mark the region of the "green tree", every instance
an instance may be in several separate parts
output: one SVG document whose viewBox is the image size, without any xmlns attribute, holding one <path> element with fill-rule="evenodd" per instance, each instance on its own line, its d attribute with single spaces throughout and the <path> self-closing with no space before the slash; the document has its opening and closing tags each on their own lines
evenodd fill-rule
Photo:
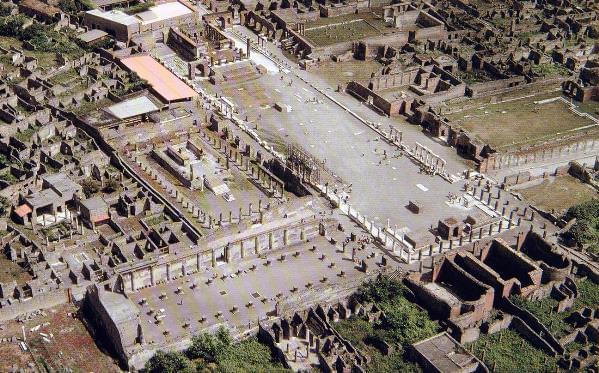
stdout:
<svg viewBox="0 0 599 373">
<path fill-rule="evenodd" d="M 232 343 L 232 339 L 229 333 L 225 328 L 221 326 L 214 335 L 204 332 L 192 337 L 192 341 L 190 346 L 187 350 L 187 356 L 191 359 L 196 359 L 200 358 L 208 362 L 214 362 L 218 360 L 218 355 L 224 352 Z"/>
<path fill-rule="evenodd" d="M 5 217 L 9 214 L 10 210 L 11 204 L 8 198 L 4 197 L 5 196 L 0 196 L 0 217 Z"/>
<path fill-rule="evenodd" d="M 569 208 L 564 216 L 566 220 L 576 219 L 576 221 L 564 235 L 566 239 L 580 247 L 599 254 L 599 199 L 593 199 Z"/>
<path fill-rule="evenodd" d="M 13 6 L 12 6 L 7 3 L 3 3 L 0 3 L 0 16 L 5 17 L 10 15 L 13 9 Z"/>
<path fill-rule="evenodd" d="M 58 2 L 58 6 L 63 12 L 73 14 L 77 13 L 79 10 L 75 1 L 76 0 L 61 0 Z"/>
<path fill-rule="evenodd" d="M 85 11 L 93 9 L 93 5 L 90 1 L 86 0 L 59 0 L 58 6 L 63 12 L 71 14 L 76 14 L 82 11 Z"/>
<path fill-rule="evenodd" d="M 97 181 L 91 178 L 83 179 L 80 183 L 82 187 L 83 192 L 87 199 L 91 197 L 100 191 L 101 184 Z"/>
<path fill-rule="evenodd" d="M 389 331 L 389 336 L 396 342 L 405 347 L 420 340 L 434 335 L 438 329 L 438 324 L 430 319 L 427 313 L 414 305 L 404 298 L 397 298 L 394 301 L 384 305 L 386 320 L 384 327 Z"/>
<path fill-rule="evenodd" d="M 362 302 L 376 302 L 376 303 L 389 301 L 397 297 L 404 296 L 406 289 L 404 285 L 399 281 L 391 280 L 387 276 L 383 276 L 374 280 L 370 280 L 361 285 L 357 292 L 358 300 Z"/>
<path fill-rule="evenodd" d="M 117 180 L 113 179 L 110 179 L 106 180 L 104 185 L 103 192 L 107 193 L 111 193 L 116 191 L 119 190 L 120 186 L 120 184 Z"/>
<path fill-rule="evenodd" d="M 0 35 L 4 36 L 17 37 L 21 31 L 22 28 L 25 22 L 25 17 L 22 15 L 14 15 L 12 16 L 4 17 L 0 18 Z"/>
<path fill-rule="evenodd" d="M 170 352 L 158 351 L 145 365 L 145 370 L 150 373 L 191 373 L 193 370 L 189 361 L 182 353 L 176 352 Z"/>
</svg>

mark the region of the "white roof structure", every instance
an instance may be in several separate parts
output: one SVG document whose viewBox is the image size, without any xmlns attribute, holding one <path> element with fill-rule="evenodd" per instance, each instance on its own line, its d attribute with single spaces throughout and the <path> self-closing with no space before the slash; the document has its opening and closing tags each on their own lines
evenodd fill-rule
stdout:
<svg viewBox="0 0 599 373">
<path fill-rule="evenodd" d="M 157 111 L 160 109 L 146 96 L 141 96 L 136 98 L 130 99 L 111 106 L 105 109 L 108 113 L 112 115 L 121 120 L 133 117 L 139 115 L 145 114 Z"/>
<path fill-rule="evenodd" d="M 171 2 L 159 4 L 155 6 L 144 12 L 139 13 L 135 16 L 140 20 L 142 25 L 150 24 L 156 22 L 191 14 L 192 10 L 187 7 L 179 2 Z"/>
<path fill-rule="evenodd" d="M 120 10 L 103 11 L 99 9 L 94 9 L 86 12 L 115 23 L 127 26 L 138 24 L 146 25 L 161 21 L 194 13 L 191 9 L 177 1 L 172 2 L 159 4 L 150 8 L 146 11 L 133 15 L 129 15 Z"/>
<path fill-rule="evenodd" d="M 103 11 L 99 9 L 94 9 L 87 12 L 88 13 L 103 19 L 119 24 L 127 26 L 141 22 L 135 17 L 127 14 L 119 10 Z"/>
<path fill-rule="evenodd" d="M 98 29 L 93 29 L 88 31 L 77 36 L 79 39 L 87 43 L 93 42 L 103 37 L 108 35 L 106 32 Z"/>
<path fill-rule="evenodd" d="M 217 196 L 221 195 L 225 193 L 230 193 L 230 190 L 223 180 L 218 177 L 214 176 L 206 176 L 205 180 L 205 184 L 208 189 L 209 189 Z"/>
</svg>

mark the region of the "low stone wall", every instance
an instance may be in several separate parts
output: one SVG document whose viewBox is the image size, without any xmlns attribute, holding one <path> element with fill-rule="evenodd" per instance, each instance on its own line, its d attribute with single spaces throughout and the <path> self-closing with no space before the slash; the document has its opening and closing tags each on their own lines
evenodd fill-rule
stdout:
<svg viewBox="0 0 599 373">
<path fill-rule="evenodd" d="M 123 284 L 125 291 L 134 291 L 142 288 L 149 287 L 175 279 L 197 271 L 201 268 L 216 266 L 219 261 L 230 263 L 249 257 L 255 256 L 284 247 L 305 242 L 318 235 L 321 223 L 311 218 L 299 216 L 298 218 L 285 223 L 272 226 L 265 224 L 261 228 L 247 234 L 237 234 L 201 243 L 201 246 L 193 246 L 189 251 L 178 256 L 137 262 L 117 267 L 116 271 L 123 279 Z"/>
<path fill-rule="evenodd" d="M 20 315 L 38 310 L 51 308 L 69 302 L 70 297 L 68 289 L 60 289 L 49 293 L 37 295 L 34 297 L 22 301 L 18 300 L 14 303 L 8 306 L 0 308 L 0 322 L 2 322 L 14 319 Z"/>
<path fill-rule="evenodd" d="M 517 331 L 535 345 L 553 356 L 564 354 L 564 349 L 559 342 L 543 324 L 532 314 L 528 311 L 515 305 L 509 299 L 505 298 L 501 300 L 500 308 L 513 315 L 514 317 L 509 327 Z"/>
</svg>

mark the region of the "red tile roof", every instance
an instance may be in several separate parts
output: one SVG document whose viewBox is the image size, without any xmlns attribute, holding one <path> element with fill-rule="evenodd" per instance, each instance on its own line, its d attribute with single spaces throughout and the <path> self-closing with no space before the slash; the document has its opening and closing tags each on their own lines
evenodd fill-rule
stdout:
<svg viewBox="0 0 599 373">
<path fill-rule="evenodd" d="M 128 57 L 120 60 L 125 66 L 139 75 L 139 77 L 148 81 L 158 95 L 168 102 L 186 99 L 195 97 L 199 94 L 191 88 L 152 57 L 145 55 Z"/>
</svg>

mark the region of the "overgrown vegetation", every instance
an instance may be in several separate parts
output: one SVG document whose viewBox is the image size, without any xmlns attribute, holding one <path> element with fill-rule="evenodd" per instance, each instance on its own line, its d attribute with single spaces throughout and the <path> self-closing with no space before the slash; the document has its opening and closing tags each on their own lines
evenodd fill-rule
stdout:
<svg viewBox="0 0 599 373">
<path fill-rule="evenodd" d="M 76 14 L 83 11 L 93 10 L 94 6 L 92 2 L 88 0 L 61 0 L 58 2 L 58 6 L 63 12 L 71 14 Z"/>
<path fill-rule="evenodd" d="M 37 130 L 39 128 L 37 127 L 32 127 L 30 126 L 23 130 L 24 131 L 17 132 L 14 134 L 14 138 L 24 143 L 28 143 Z"/>
<path fill-rule="evenodd" d="M 146 371 L 158 373 L 183 372 L 219 372 L 226 373 L 249 372 L 280 372 L 287 371 L 273 361 L 269 348 L 253 338 L 234 344 L 228 331 L 222 327 L 214 334 L 202 333 L 193 337 L 191 345 L 184 353 L 159 351 L 147 362 L 145 367 Z"/>
<path fill-rule="evenodd" d="M 11 185 L 16 184 L 19 180 L 9 171 L 6 172 L 0 175 L 0 179 L 4 181 L 9 185 Z"/>
<path fill-rule="evenodd" d="M 410 291 L 398 281 L 382 278 L 364 283 L 359 289 L 357 293 L 358 300 L 362 302 L 372 302 L 376 304 L 385 312 L 386 320 L 373 324 L 364 318 L 354 317 L 340 322 L 334 325 L 341 335 L 348 339 L 359 349 L 369 355 L 372 359 L 367 368 L 368 372 L 399 372 L 416 371 L 420 369 L 405 359 L 404 352 L 408 346 L 415 342 L 432 336 L 438 332 L 439 328 L 437 323 L 429 319 L 428 314 L 412 303 L 406 297 Z M 385 357 L 370 341 L 379 340 L 398 347 L 396 351 Z"/>
<path fill-rule="evenodd" d="M 572 243 L 593 253 L 599 254 L 599 199 L 592 199 L 592 200 L 579 204 L 570 208 L 564 216 L 566 220 L 576 219 L 576 223 L 564 234 L 564 238 Z"/>
<path fill-rule="evenodd" d="M 5 196 L 0 196 L 0 217 L 7 217 L 10 212 L 10 208 L 11 204 L 8 198 L 4 197 Z"/>
<path fill-rule="evenodd" d="M 513 296 L 509 298 L 514 304 L 531 312 L 555 337 L 560 338 L 573 330 L 573 329 L 564 319 L 571 314 L 569 312 L 565 312 L 559 313 L 555 311 L 558 304 L 558 301 L 550 297 L 539 300 L 531 301 L 518 296 Z"/>
<path fill-rule="evenodd" d="M 113 179 L 107 179 L 104 183 L 104 188 L 101 190 L 105 193 L 109 193 L 109 194 L 120 190 L 120 184 L 117 180 Z"/>
<path fill-rule="evenodd" d="M 11 4 L 3 2 L 1 3 L 0 4 L 0 16 L 3 17 L 9 16 L 14 8 Z"/>
<path fill-rule="evenodd" d="M 122 96 L 127 94 L 133 92 L 143 89 L 147 85 L 147 81 L 143 79 L 135 72 L 131 72 L 129 75 L 129 81 L 124 84 L 124 86 L 118 89 L 113 92 L 116 96 Z"/>
<path fill-rule="evenodd" d="M 534 74 L 544 76 L 560 76 L 567 77 L 570 75 L 570 71 L 566 68 L 560 64 L 548 63 L 543 63 L 531 66 L 531 69 Z"/>
<path fill-rule="evenodd" d="M 413 343 L 431 336 L 435 334 L 438 330 L 438 324 L 430 319 L 427 312 L 422 310 L 406 298 L 408 290 L 404 285 L 397 281 L 388 279 L 386 276 L 379 279 L 369 281 L 362 285 L 358 291 L 358 297 L 361 302 L 374 302 L 385 312 L 386 322 L 375 326 L 377 328 L 385 331 L 385 338 L 388 342 L 398 344 L 404 348 Z"/>
<path fill-rule="evenodd" d="M 599 303 L 599 284 L 597 284 L 588 279 L 585 279 L 577 282 L 578 296 L 574 303 L 573 308 L 575 310 L 579 310 L 585 307 L 596 308 Z"/>
<path fill-rule="evenodd" d="M 180 372 L 189 373 L 194 372 L 188 359 L 180 352 L 167 352 L 159 351 L 145 364 L 145 370 L 149 373 L 176 373 Z"/>
<path fill-rule="evenodd" d="M 124 12 L 131 15 L 143 12 L 154 6 L 156 4 L 152 1 L 148 1 L 146 2 L 137 4 L 125 9 L 122 9 Z"/>
<path fill-rule="evenodd" d="M 29 19 L 25 16 L 21 14 L 0 17 L 0 36 L 16 37 L 20 42 L 26 42 L 34 51 L 49 52 L 57 52 L 69 54 L 80 54 L 83 52 L 77 42 L 75 31 L 69 29 L 55 30 L 53 26 L 34 22 L 30 25 L 26 27 L 25 26 Z"/>
<path fill-rule="evenodd" d="M 95 195 L 100 191 L 101 187 L 101 183 L 98 181 L 92 178 L 88 178 L 81 181 L 80 184 L 82 187 L 83 192 L 87 199 Z"/>
<path fill-rule="evenodd" d="M 486 364 L 489 369 L 497 373 L 530 372 L 553 372 L 557 363 L 556 358 L 546 355 L 542 350 L 538 349 L 520 336 L 517 332 L 507 329 L 491 335 L 481 335 L 479 339 L 475 342 L 465 346 L 469 350 Z"/>
</svg>

